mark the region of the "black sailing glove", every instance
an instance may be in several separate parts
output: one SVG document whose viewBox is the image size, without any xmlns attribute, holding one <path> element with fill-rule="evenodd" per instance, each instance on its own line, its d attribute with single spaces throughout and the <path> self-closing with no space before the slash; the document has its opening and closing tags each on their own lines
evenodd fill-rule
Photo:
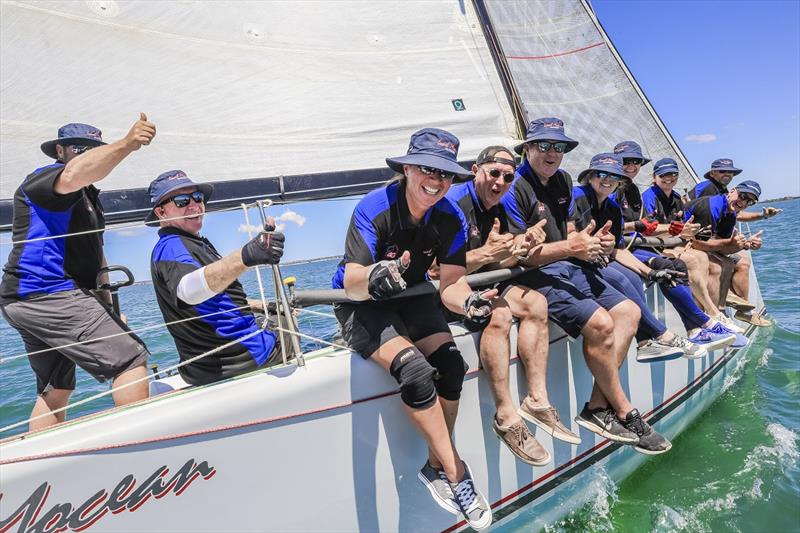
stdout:
<svg viewBox="0 0 800 533">
<path fill-rule="evenodd" d="M 685 262 L 678 258 L 669 258 L 661 256 L 649 257 L 645 262 L 651 269 L 658 270 L 665 270 L 669 272 L 676 272 L 678 273 L 673 280 L 674 284 L 688 283 L 688 268 Z"/>
<path fill-rule="evenodd" d="M 463 322 L 466 329 L 473 332 L 482 330 L 490 321 L 492 310 L 491 301 L 484 298 L 481 291 L 473 291 L 465 301 L 463 306 L 464 316 Z"/>
<path fill-rule="evenodd" d="M 681 283 L 682 279 L 685 275 L 681 272 L 669 269 L 664 269 L 660 270 L 651 270 L 647 276 L 648 281 L 652 281 L 668 287 L 674 287 Z"/>
<path fill-rule="evenodd" d="M 273 226 L 265 226 L 265 231 L 261 232 L 244 246 L 241 251 L 242 260 L 243 264 L 249 267 L 262 264 L 278 264 L 283 254 L 285 238 L 284 234 L 280 232 L 275 232 Z"/>
<path fill-rule="evenodd" d="M 384 300 L 401 292 L 406 289 L 407 285 L 405 281 L 402 277 L 402 273 L 407 269 L 408 265 L 403 266 L 402 257 L 394 260 L 382 260 L 375 265 L 369 275 L 368 284 L 368 292 L 373 300 Z"/>
</svg>

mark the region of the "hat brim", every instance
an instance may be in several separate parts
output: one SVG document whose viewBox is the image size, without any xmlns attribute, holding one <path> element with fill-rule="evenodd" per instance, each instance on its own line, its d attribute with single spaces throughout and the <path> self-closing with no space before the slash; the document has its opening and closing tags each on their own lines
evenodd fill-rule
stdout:
<svg viewBox="0 0 800 533">
<path fill-rule="evenodd" d="M 564 135 L 558 134 L 548 134 L 546 135 L 539 135 L 526 138 L 523 142 L 514 147 L 514 151 L 518 154 L 522 155 L 524 145 L 531 142 L 540 141 L 547 141 L 566 142 L 567 146 L 564 153 L 568 153 L 578 146 L 579 142 L 572 139 Z"/>
<path fill-rule="evenodd" d="M 716 168 L 708 170 L 704 175 L 704 178 L 709 179 L 711 179 L 710 174 L 713 171 L 732 171 L 734 176 L 736 176 L 742 172 L 742 169 L 740 169 L 733 167 L 726 167 L 722 168 Z"/>
<path fill-rule="evenodd" d="M 760 198 L 760 192 L 754 189 L 747 186 L 736 186 L 732 188 L 734 188 L 738 191 L 742 193 L 746 193 L 755 196 L 758 201 Z"/>
<path fill-rule="evenodd" d="M 58 157 L 56 151 L 56 145 L 69 146 L 69 145 L 88 146 L 94 147 L 107 144 L 107 143 L 83 137 L 67 137 L 41 143 L 40 149 L 49 157 L 56 160 Z"/>
<path fill-rule="evenodd" d="M 622 152 L 617 154 L 615 154 L 624 159 L 627 158 L 634 158 L 643 160 L 642 161 L 641 167 L 651 162 L 652 160 L 645 157 L 641 154 L 637 153 L 626 152 Z"/>
<path fill-rule="evenodd" d="M 161 204 L 164 198 L 176 190 L 194 186 L 204 194 L 206 204 L 212 196 L 214 188 L 213 185 L 205 183 L 196 183 L 188 184 L 184 183 L 182 184 L 177 184 L 161 194 L 154 204 L 153 207 L 147 215 L 145 219 L 146 225 L 152 226 L 158 223 L 159 219 L 155 213 L 155 207 Z"/>
<path fill-rule="evenodd" d="M 589 173 L 593 171 L 606 172 L 619 177 L 619 182 L 628 177 L 623 174 L 620 174 L 615 170 L 609 167 L 600 166 L 596 167 L 592 167 L 581 172 L 578 177 L 578 183 L 584 183 Z"/>
<path fill-rule="evenodd" d="M 393 170 L 399 173 L 403 174 L 403 165 L 411 165 L 426 166 L 434 168 L 457 175 L 456 182 L 463 182 L 468 181 L 474 178 L 473 174 L 457 163 L 442 157 L 430 154 L 424 154 L 416 153 L 393 158 L 386 158 L 386 164 Z"/>
</svg>

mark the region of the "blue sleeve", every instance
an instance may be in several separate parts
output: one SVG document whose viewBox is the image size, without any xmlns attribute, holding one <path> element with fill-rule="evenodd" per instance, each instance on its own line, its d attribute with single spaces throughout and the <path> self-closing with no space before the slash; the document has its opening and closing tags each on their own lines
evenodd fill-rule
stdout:
<svg viewBox="0 0 800 533">
<path fill-rule="evenodd" d="M 656 213 L 657 209 L 656 202 L 656 195 L 651 189 L 647 189 L 642 196 L 642 203 L 645 217 L 653 217 Z"/>
<path fill-rule="evenodd" d="M 462 211 L 456 204 L 447 198 L 442 198 L 436 207 L 442 210 L 445 214 L 444 221 L 440 230 L 441 239 L 440 248 L 437 253 L 437 259 L 440 264 L 449 264 L 466 267 L 467 230 L 468 226 Z"/>
</svg>

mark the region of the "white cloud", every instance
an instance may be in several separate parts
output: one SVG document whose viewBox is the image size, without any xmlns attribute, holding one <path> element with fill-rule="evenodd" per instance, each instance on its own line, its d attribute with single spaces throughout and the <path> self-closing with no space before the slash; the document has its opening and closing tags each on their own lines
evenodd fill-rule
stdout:
<svg viewBox="0 0 800 533">
<path fill-rule="evenodd" d="M 684 139 L 689 142 L 700 144 L 712 142 L 717 140 L 716 135 L 709 133 L 702 134 L 695 134 L 689 135 Z"/>
<path fill-rule="evenodd" d="M 279 232 L 283 232 L 285 230 L 286 226 L 286 224 L 282 223 L 278 223 L 277 222 L 275 231 Z"/>
<path fill-rule="evenodd" d="M 140 237 L 146 234 L 147 228 L 143 226 L 141 227 L 130 227 L 121 229 L 117 231 L 116 235 L 122 237 L 131 238 Z"/>
<path fill-rule="evenodd" d="M 304 225 L 306 221 L 305 217 L 291 210 L 288 210 L 277 217 L 276 216 L 276 221 L 284 222 L 289 221 L 296 223 L 300 228 Z"/>
<path fill-rule="evenodd" d="M 259 231 L 260 231 L 260 227 L 250 224 L 251 225 L 241 224 L 238 228 L 238 232 L 246 233 L 251 232 L 255 233 Z"/>
</svg>

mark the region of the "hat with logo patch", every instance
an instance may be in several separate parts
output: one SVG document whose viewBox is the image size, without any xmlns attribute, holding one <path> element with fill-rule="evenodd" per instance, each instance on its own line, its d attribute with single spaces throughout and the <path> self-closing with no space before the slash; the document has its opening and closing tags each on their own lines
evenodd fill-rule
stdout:
<svg viewBox="0 0 800 533">
<path fill-rule="evenodd" d="M 41 144 L 41 150 L 50 158 L 57 159 L 56 145 L 68 146 L 72 145 L 77 146 L 85 146 L 94 147 L 107 144 L 102 141 L 101 130 L 90 125 L 79 123 L 70 123 L 60 127 L 57 134 L 58 138 Z"/>
<path fill-rule="evenodd" d="M 457 158 L 459 143 L 458 137 L 449 132 L 435 128 L 424 128 L 412 134 L 406 155 L 392 158 L 386 158 L 386 164 L 396 172 L 403 173 L 403 164 L 429 167 L 457 175 L 456 181 L 467 181 L 475 177 L 467 170 L 457 163 Z"/>
<path fill-rule="evenodd" d="M 710 170 L 705 173 L 704 176 L 706 179 L 710 179 L 710 175 L 711 171 L 728 171 L 733 172 L 734 177 L 743 171 L 735 167 L 734 168 L 732 159 L 726 158 L 721 158 L 712 162 Z"/>
<path fill-rule="evenodd" d="M 654 176 L 660 176 L 669 173 L 679 173 L 679 168 L 676 161 L 671 158 L 662 158 L 655 163 L 654 168 Z"/>
<path fill-rule="evenodd" d="M 205 201 L 209 200 L 213 192 L 213 186 L 206 183 L 195 183 L 181 170 L 171 170 L 161 174 L 154 180 L 150 184 L 148 190 L 150 201 L 153 207 L 146 217 L 145 224 L 151 224 L 159 220 L 155 212 L 155 207 L 159 206 L 168 195 L 177 190 L 189 187 L 195 187 L 204 194 Z"/>
<path fill-rule="evenodd" d="M 634 141 L 622 141 L 615 146 L 613 151 L 624 159 L 638 159 L 642 160 L 642 166 L 652 161 L 644 156 L 640 145 Z"/>
<path fill-rule="evenodd" d="M 754 195 L 758 199 L 761 194 L 761 189 L 760 185 L 756 182 L 752 180 L 746 180 L 733 187 L 741 193 L 746 193 Z"/>
<path fill-rule="evenodd" d="M 591 160 L 589 168 L 581 172 L 578 177 L 578 183 L 585 183 L 588 179 L 589 174 L 594 171 L 605 172 L 613 175 L 621 179 L 625 176 L 621 158 L 618 154 L 610 153 L 601 153 L 594 156 Z"/>
<path fill-rule="evenodd" d="M 537 141 L 549 141 L 564 142 L 568 145 L 563 153 L 566 153 L 578 146 L 579 142 L 566 136 L 563 120 L 553 117 L 534 119 L 528 127 L 525 138 L 523 142 L 514 147 L 515 153 L 522 154 L 523 148 L 526 143 Z"/>
</svg>

